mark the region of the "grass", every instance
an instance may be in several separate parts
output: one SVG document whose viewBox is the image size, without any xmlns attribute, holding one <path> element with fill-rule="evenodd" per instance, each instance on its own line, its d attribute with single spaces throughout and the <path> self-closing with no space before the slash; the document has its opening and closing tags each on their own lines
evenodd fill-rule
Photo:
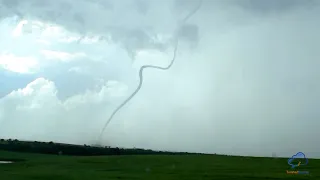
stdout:
<svg viewBox="0 0 320 180">
<path fill-rule="evenodd" d="M 302 175 L 286 174 L 286 170 L 290 170 L 286 158 L 267 158 L 239 157 L 212 155 L 146 155 L 136 156 L 132 155 L 124 156 L 106 156 L 86 157 L 47 155 L 37 154 L 19 153 L 0 151 L 0 160 L 8 159 L 21 161 L 11 164 L 0 164 L 0 179 L 3 180 L 101 180 L 113 180 L 117 179 L 130 180 L 220 180 L 243 180 L 300 179 L 311 179 L 320 180 L 320 160 L 309 159 L 309 164 L 301 170 L 306 170 L 310 172 L 310 175 Z"/>
</svg>

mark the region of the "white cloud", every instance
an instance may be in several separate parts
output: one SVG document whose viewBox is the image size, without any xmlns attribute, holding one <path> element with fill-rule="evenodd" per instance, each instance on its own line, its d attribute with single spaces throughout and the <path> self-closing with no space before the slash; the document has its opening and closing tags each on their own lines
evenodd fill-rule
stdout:
<svg viewBox="0 0 320 180">
<path fill-rule="evenodd" d="M 82 58 L 86 57 L 86 54 L 82 52 L 83 53 L 71 53 L 58 51 L 48 50 L 41 50 L 41 54 L 45 56 L 44 57 L 50 60 L 57 60 L 68 61 L 73 60 L 78 58 Z"/>
<path fill-rule="evenodd" d="M 85 70 L 83 68 L 79 67 L 73 67 L 68 70 L 70 72 L 81 73 L 85 73 Z"/>
<path fill-rule="evenodd" d="M 0 54 L 0 67 L 4 68 L 4 69 L 19 73 L 32 73 L 35 68 L 37 68 L 38 62 L 36 58 L 32 57 L 22 57 L 16 56 L 12 54 L 6 53 L 2 53 L 4 54 Z"/>
<path fill-rule="evenodd" d="M 60 62 L 69 62 L 86 58 L 88 60 L 99 61 L 103 58 L 104 62 L 106 54 L 107 56 L 114 55 L 116 45 L 108 43 L 106 37 L 102 42 L 100 35 L 86 35 L 84 36 L 78 33 L 69 31 L 63 27 L 54 23 L 46 22 L 30 18 L 26 18 L 21 20 L 15 16 L 2 21 L 1 26 L 2 26 L 0 38 L 4 40 L 0 43 L 0 47 L 4 53 L 1 54 L 0 66 L 10 71 L 22 73 L 36 73 L 43 70 L 45 68 L 55 65 Z M 99 45 L 104 45 L 106 48 L 97 47 Z M 91 45 L 94 47 L 84 47 L 87 45 Z"/>
<path fill-rule="evenodd" d="M 19 22 L 17 26 L 13 31 L 12 34 L 14 37 L 17 37 L 21 35 L 22 33 L 23 26 L 29 22 L 27 20 L 23 20 Z"/>
<path fill-rule="evenodd" d="M 81 37 L 75 33 L 73 33 L 69 32 L 61 26 L 52 23 L 40 21 L 38 20 L 29 19 L 19 20 L 15 28 L 13 29 L 12 34 L 14 37 L 18 37 L 22 35 L 22 34 L 26 35 L 31 34 L 36 35 L 38 39 L 43 40 L 50 40 L 56 42 L 69 42 L 65 40 L 68 39 L 72 38 L 72 36 L 78 36 L 77 39 Z"/>
<path fill-rule="evenodd" d="M 88 118 L 93 117 L 97 117 L 90 114 L 93 112 L 98 112 L 97 116 L 102 113 L 101 109 L 95 109 L 97 105 L 104 104 L 108 106 L 112 105 L 111 100 L 119 98 L 127 94 L 127 89 L 125 85 L 114 81 L 108 82 L 98 91 L 88 91 L 84 94 L 75 95 L 64 101 L 59 100 L 57 97 L 57 90 L 53 82 L 43 78 L 39 78 L 28 84 L 25 88 L 14 91 L 0 100 L 0 137 L 11 138 L 26 139 L 47 140 L 48 138 L 56 141 L 69 142 L 64 139 L 71 137 L 73 143 L 86 143 L 96 140 L 96 134 L 92 134 L 83 139 L 76 134 L 83 132 L 85 134 L 93 131 L 89 128 L 97 129 L 100 127 L 91 125 Z M 73 128 L 80 124 L 88 124 L 82 128 Z M 83 111 L 80 116 L 78 110 Z M 84 132 L 88 128 L 89 132 Z M 95 120 L 98 124 L 99 120 Z"/>
</svg>

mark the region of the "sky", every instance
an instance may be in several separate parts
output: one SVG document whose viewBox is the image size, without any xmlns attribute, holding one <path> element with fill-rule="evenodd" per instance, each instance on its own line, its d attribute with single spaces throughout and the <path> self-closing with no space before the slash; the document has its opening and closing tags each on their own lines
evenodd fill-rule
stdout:
<svg viewBox="0 0 320 180">
<path fill-rule="evenodd" d="M 144 70 L 144 83 L 139 93 L 125 106 L 116 115 L 107 128 L 103 136 L 103 145 L 131 148 L 135 147 L 159 150 L 212 153 L 251 156 L 271 156 L 273 152 L 282 157 L 292 156 L 298 152 L 303 152 L 309 157 L 320 158 L 319 130 L 320 126 L 320 81 L 319 62 L 320 50 L 320 1 L 312 0 L 214 0 L 203 0 L 201 8 L 185 23 L 181 24 L 183 18 L 197 6 L 198 0 L 76 0 L 60 0 L 50 1 L 30 0 L 26 1 L 10 0 L 0 0 L 0 138 L 43 141 L 51 141 L 76 144 L 95 144 L 102 128 L 113 110 L 134 91 L 138 83 L 138 72 L 140 67 L 146 64 L 164 66 L 170 63 L 173 56 L 174 40 L 178 36 L 179 42 L 176 61 L 169 71 L 150 69 Z"/>
</svg>

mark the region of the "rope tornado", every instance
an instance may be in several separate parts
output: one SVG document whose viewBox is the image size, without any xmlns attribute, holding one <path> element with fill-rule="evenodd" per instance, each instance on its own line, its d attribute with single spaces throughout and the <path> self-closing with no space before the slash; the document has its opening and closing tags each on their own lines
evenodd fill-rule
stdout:
<svg viewBox="0 0 320 180">
<path fill-rule="evenodd" d="M 159 69 L 162 70 L 166 70 L 170 69 L 174 62 L 176 58 L 176 54 L 177 52 L 179 39 L 176 37 L 173 55 L 173 57 L 170 63 L 167 67 L 162 67 L 150 65 L 142 65 L 139 71 L 139 82 L 138 86 L 134 92 L 123 102 L 114 110 L 105 124 L 100 134 L 99 139 L 100 144 L 101 142 L 103 133 L 117 112 L 129 101 L 138 93 L 142 86 L 143 82 L 143 70 L 149 68 Z M 199 2 L 198 6 L 185 17 L 182 21 L 182 25 L 192 16 L 198 11 L 202 4 L 202 0 L 199 0 Z"/>
</svg>

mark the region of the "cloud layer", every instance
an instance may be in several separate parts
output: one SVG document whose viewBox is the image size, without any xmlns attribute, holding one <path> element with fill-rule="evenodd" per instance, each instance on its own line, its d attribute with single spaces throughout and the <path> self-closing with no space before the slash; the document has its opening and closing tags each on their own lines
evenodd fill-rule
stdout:
<svg viewBox="0 0 320 180">
<path fill-rule="evenodd" d="M 319 31 L 320 25 L 318 20 L 320 7 L 316 1 L 290 1 L 290 3 L 272 4 L 279 1 L 240 1 L 211 1 L 207 0 L 196 15 L 192 17 L 180 32 L 181 41 L 179 47 L 177 61 L 170 71 L 146 70 L 144 75 L 145 81 L 139 94 L 117 114 L 104 135 L 105 144 L 126 147 L 139 147 L 165 150 L 186 151 L 263 156 L 270 156 L 274 151 L 280 156 L 290 156 L 300 151 L 311 157 L 320 157 L 318 138 L 320 125 L 318 108 L 320 104 L 319 91 L 320 93 L 318 50 L 320 39 Z M 172 59 L 172 38 L 179 21 L 196 5 L 197 1 L 123 1 L 63 1 L 55 0 L 48 4 L 35 1 L 2 1 L 1 10 L 2 21 L 1 28 L 2 35 L 0 65 L 4 69 L 33 78 L 28 85 L 21 83 L 19 88 L 15 84 L 14 89 L 6 87 L 11 78 L 18 82 L 12 74 L 2 72 L 1 87 L 8 89 L 0 101 L 0 137 L 64 142 L 83 144 L 91 144 L 96 142 L 102 126 L 114 108 L 132 92 L 138 82 L 137 71 L 142 64 L 166 65 Z M 30 26 L 24 26 L 19 34 L 17 29 L 20 21 L 28 21 Z"/>
</svg>

